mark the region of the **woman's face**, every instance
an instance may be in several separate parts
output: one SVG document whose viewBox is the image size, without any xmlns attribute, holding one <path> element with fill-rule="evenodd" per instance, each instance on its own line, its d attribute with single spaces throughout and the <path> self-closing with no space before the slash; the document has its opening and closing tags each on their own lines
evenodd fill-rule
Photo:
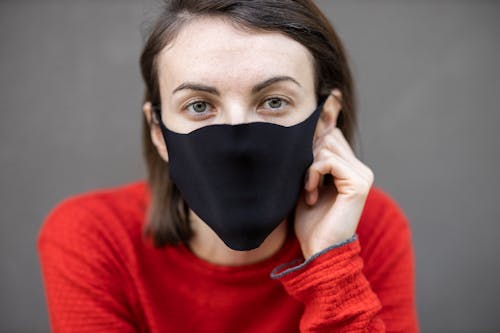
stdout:
<svg viewBox="0 0 500 333">
<path fill-rule="evenodd" d="M 168 128 L 179 133 L 187 133 L 201 127 L 212 124 L 233 124 L 263 121 L 288 126 L 298 123 L 308 117 L 316 106 L 314 87 L 313 59 L 311 53 L 301 44 L 286 36 L 276 32 L 244 32 L 219 18 L 199 18 L 182 28 L 179 34 L 158 56 L 158 67 L 163 121 Z"/>
</svg>

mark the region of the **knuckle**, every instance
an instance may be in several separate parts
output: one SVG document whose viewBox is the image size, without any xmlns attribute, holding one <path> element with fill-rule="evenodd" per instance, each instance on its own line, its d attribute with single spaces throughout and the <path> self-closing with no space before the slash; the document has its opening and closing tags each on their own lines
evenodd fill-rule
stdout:
<svg viewBox="0 0 500 333">
<path fill-rule="evenodd" d="M 329 159 L 329 156 L 330 158 L 332 154 L 327 148 L 323 147 L 324 148 L 319 149 L 318 153 L 318 157 L 321 159 Z"/>
<path fill-rule="evenodd" d="M 326 146 L 330 148 L 330 149 L 334 149 L 336 146 L 336 141 L 334 137 L 330 135 L 325 138 L 325 142 Z"/>
<path fill-rule="evenodd" d="M 332 155 L 328 157 L 327 162 L 330 164 L 336 164 L 337 160 L 338 159 L 334 156 L 336 155 L 330 154 Z"/>
</svg>

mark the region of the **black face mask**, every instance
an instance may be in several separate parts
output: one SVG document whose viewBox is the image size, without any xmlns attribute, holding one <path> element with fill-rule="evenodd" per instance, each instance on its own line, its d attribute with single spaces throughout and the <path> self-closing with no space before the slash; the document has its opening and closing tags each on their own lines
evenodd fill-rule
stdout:
<svg viewBox="0 0 500 333">
<path fill-rule="evenodd" d="M 162 121 L 160 109 L 155 109 L 168 150 L 170 178 L 180 191 L 183 198 L 191 209 L 232 249 L 245 251 L 259 247 L 266 238 L 293 210 L 303 187 L 305 173 L 313 160 L 312 146 L 314 133 L 319 116 L 327 96 L 323 96 L 320 100 L 316 109 L 307 119 L 295 125 L 287 127 L 267 122 L 257 122 L 232 125 L 226 124 L 218 124 L 205 126 L 186 134 L 177 133 L 166 128 Z"/>
</svg>

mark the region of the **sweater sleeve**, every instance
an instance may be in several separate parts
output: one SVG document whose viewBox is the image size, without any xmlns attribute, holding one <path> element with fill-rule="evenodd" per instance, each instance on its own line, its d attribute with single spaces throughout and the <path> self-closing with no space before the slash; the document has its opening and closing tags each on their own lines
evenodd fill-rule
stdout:
<svg viewBox="0 0 500 333">
<path fill-rule="evenodd" d="M 118 253 L 114 253 L 111 238 L 107 236 L 102 228 L 105 223 L 98 218 L 90 207 L 85 207 L 78 201 L 74 199 L 68 199 L 52 210 L 45 220 L 38 237 L 37 242 L 48 307 L 51 326 L 53 332 L 136 332 L 133 322 L 130 308 L 127 304 L 127 295 L 123 285 L 123 268 L 120 262 Z"/>
<path fill-rule="evenodd" d="M 385 324 L 377 315 L 381 309 L 381 304 L 377 296 L 371 289 L 368 281 L 362 273 L 363 262 L 359 254 L 361 248 L 356 235 L 345 243 L 333 246 L 313 256 L 297 266 L 292 266 L 299 262 L 293 262 L 288 265 L 279 266 L 272 272 L 272 277 L 281 281 L 289 294 L 304 303 L 305 307 L 304 313 L 300 323 L 300 332 L 385 332 Z"/>
<path fill-rule="evenodd" d="M 410 233 L 407 219 L 394 202 L 387 201 L 375 209 L 369 208 L 359 225 L 364 224 L 363 228 L 349 240 L 332 246 L 314 255 L 307 260 L 299 259 L 293 262 L 276 267 L 270 276 L 280 281 L 288 293 L 303 303 L 305 307 L 300 326 L 300 332 L 401 332 L 414 333 L 419 331 L 414 300 L 414 267 Z"/>
</svg>

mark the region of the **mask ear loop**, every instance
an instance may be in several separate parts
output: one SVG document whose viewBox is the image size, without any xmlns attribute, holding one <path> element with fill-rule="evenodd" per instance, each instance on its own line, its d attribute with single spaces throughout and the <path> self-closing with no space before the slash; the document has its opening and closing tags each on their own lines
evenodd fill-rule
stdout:
<svg viewBox="0 0 500 333">
<path fill-rule="evenodd" d="M 161 106 L 156 104 L 151 106 L 153 111 L 152 116 L 150 121 L 150 125 L 157 124 L 155 125 L 160 125 L 162 121 L 161 114 Z"/>
<path fill-rule="evenodd" d="M 290 211 L 287 217 L 287 238 L 294 232 L 295 214 L 295 208 Z M 316 107 L 321 109 L 317 112 L 321 113 L 325 102 L 329 95 L 319 95 L 317 99 L 318 102 Z M 333 184 L 333 179 L 332 182 Z"/>
<path fill-rule="evenodd" d="M 334 185 L 334 179 L 333 175 L 329 174 L 327 174 L 322 176 L 321 184 L 324 186 L 330 186 Z M 318 99 L 319 103 L 319 106 L 321 106 L 321 108 L 320 112 L 324 111 L 323 110 L 324 104 L 329 96 L 331 96 L 328 94 L 324 94 L 326 95 L 320 95 Z M 339 127 L 338 125 L 343 123 L 343 118 L 339 117 L 343 114 L 341 113 L 338 118 L 336 126 Z"/>
</svg>

